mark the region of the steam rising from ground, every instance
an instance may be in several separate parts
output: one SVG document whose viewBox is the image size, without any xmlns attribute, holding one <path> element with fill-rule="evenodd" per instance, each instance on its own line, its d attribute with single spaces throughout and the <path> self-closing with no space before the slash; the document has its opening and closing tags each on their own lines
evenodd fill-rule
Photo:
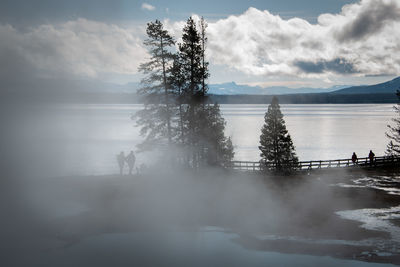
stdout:
<svg viewBox="0 0 400 267">
<path fill-rule="evenodd" d="M 161 251 L 166 251 L 171 238 L 165 232 L 199 232 L 210 226 L 221 231 L 231 231 L 241 236 L 275 235 L 319 239 L 344 239 L 357 240 L 370 237 L 389 237 L 388 234 L 364 230 L 356 223 L 341 220 L 335 211 L 356 209 L 385 203 L 385 199 L 377 199 L 376 194 L 370 191 L 354 194 L 355 190 L 329 186 L 326 180 L 349 176 L 345 171 L 299 177 L 268 176 L 209 168 L 195 172 L 182 169 L 166 160 L 174 155 L 162 156 L 160 162 L 155 162 L 139 175 L 129 176 L 75 176 L 60 178 L 49 178 L 51 172 L 63 165 L 68 154 L 59 153 L 56 143 L 69 141 L 69 137 L 43 116 L 49 109 L 3 105 L 2 120 L 6 125 L 1 144 L 7 153 L 2 165 L 4 171 L 1 181 L 0 206 L 5 215 L 0 224 L 2 253 L 7 266 L 13 264 L 39 263 L 49 255 L 56 257 L 63 250 L 104 234 L 150 232 L 155 233 L 154 241 Z M 106 246 L 108 251 L 113 251 L 113 246 Z M 156 253 L 149 248 L 148 255 Z M 233 255 L 224 255 L 227 259 Z"/>
</svg>

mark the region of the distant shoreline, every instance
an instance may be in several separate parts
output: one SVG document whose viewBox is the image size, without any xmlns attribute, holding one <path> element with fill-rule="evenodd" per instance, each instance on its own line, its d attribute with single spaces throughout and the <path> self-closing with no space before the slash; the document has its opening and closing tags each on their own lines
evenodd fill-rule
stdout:
<svg viewBox="0 0 400 267">
<path fill-rule="evenodd" d="M 88 104 L 140 104 L 144 102 L 139 95 L 132 93 L 74 93 L 56 92 L 28 93 L 9 93 L 6 97 L 15 102 L 28 102 L 33 103 L 37 102 Z M 281 104 L 381 104 L 398 103 L 397 95 L 393 93 L 379 93 L 357 94 L 344 94 L 322 93 L 311 93 L 309 94 L 301 94 L 277 95 Z M 209 95 L 209 102 L 223 104 L 269 104 L 274 95 Z"/>
</svg>

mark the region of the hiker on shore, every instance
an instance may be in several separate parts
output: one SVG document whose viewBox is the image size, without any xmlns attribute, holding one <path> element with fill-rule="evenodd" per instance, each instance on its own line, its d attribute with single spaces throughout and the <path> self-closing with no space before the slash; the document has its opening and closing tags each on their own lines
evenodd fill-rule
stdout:
<svg viewBox="0 0 400 267">
<path fill-rule="evenodd" d="M 132 171 L 136 160 L 136 158 L 133 152 L 134 151 L 130 151 L 130 153 L 125 159 L 126 163 L 127 162 L 129 169 L 129 175 L 132 175 Z"/>
<path fill-rule="evenodd" d="M 352 161 L 355 166 L 356 162 L 357 164 L 358 158 L 355 152 L 353 152 L 352 157 Z"/>
<path fill-rule="evenodd" d="M 120 175 L 123 175 L 123 169 L 125 161 L 125 155 L 123 151 L 121 151 L 117 156 L 117 160 L 119 167 L 120 171 Z"/>
<path fill-rule="evenodd" d="M 371 149 L 368 156 L 370 161 L 370 165 L 372 165 L 373 164 L 375 155 L 372 151 Z"/>
</svg>

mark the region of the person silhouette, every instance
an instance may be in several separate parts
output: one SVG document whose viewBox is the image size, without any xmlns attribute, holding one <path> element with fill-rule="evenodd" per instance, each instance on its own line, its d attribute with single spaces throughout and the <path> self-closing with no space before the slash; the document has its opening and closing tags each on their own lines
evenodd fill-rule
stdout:
<svg viewBox="0 0 400 267">
<path fill-rule="evenodd" d="M 356 154 L 357 153 L 353 152 L 352 159 L 353 164 L 355 165 L 358 159 Z"/>
<path fill-rule="evenodd" d="M 135 163 L 136 158 L 133 152 L 134 151 L 130 151 L 130 153 L 125 159 L 128 165 L 129 169 L 129 175 L 132 175 L 132 171 Z"/>
<path fill-rule="evenodd" d="M 370 165 L 372 165 L 373 164 L 375 155 L 372 151 L 371 149 L 368 156 L 370 161 Z"/>
<path fill-rule="evenodd" d="M 120 173 L 120 175 L 123 175 L 123 169 L 125 161 L 125 155 L 123 151 L 121 151 L 117 156 L 117 161 L 119 165 Z"/>
</svg>

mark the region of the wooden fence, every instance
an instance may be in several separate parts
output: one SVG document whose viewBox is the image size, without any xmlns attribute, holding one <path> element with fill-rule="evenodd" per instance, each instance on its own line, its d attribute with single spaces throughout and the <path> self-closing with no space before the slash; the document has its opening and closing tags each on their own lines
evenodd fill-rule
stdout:
<svg viewBox="0 0 400 267">
<path fill-rule="evenodd" d="M 326 169 L 331 168 L 342 168 L 359 167 L 368 168 L 381 167 L 395 165 L 400 165 L 400 157 L 388 156 L 383 156 L 379 157 L 375 157 L 371 163 L 369 158 L 359 158 L 354 164 L 351 159 L 322 160 L 316 161 L 301 161 L 294 165 L 290 163 L 281 165 L 283 170 L 286 167 L 290 167 L 287 165 L 291 164 L 294 169 L 301 170 Z M 230 167 L 235 170 L 252 171 L 259 171 L 263 169 L 275 169 L 274 163 L 258 161 L 260 162 L 244 161 L 231 161 Z"/>
</svg>

